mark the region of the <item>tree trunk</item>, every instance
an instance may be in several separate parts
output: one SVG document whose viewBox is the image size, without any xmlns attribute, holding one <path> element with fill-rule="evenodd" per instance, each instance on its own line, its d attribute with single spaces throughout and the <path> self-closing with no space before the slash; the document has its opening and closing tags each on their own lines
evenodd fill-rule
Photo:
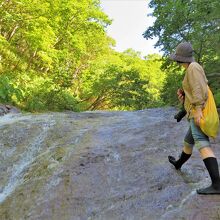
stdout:
<svg viewBox="0 0 220 220">
<path fill-rule="evenodd" d="M 97 109 L 97 108 L 101 103 L 102 105 L 103 100 L 104 102 L 105 97 L 104 96 L 101 96 L 97 97 L 95 101 L 86 109 L 88 110 L 92 110 L 93 112 L 93 110 Z"/>
<path fill-rule="evenodd" d="M 11 32 L 8 37 L 7 40 L 10 41 L 14 35 L 16 31 L 19 27 L 20 26 L 16 25 Z"/>
</svg>

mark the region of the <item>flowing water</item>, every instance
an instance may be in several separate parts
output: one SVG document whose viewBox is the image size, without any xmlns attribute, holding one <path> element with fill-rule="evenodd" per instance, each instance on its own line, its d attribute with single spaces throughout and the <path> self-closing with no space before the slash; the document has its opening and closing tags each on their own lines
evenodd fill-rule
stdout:
<svg viewBox="0 0 220 220">
<path fill-rule="evenodd" d="M 176 111 L 174 108 L 160 108 L 129 112 L 108 112 L 103 111 L 76 113 L 71 112 L 61 113 L 33 114 L 10 114 L 0 117 L 0 214 L 0 220 L 21 220 L 25 219 L 36 220 L 61 220 L 107 219 L 150 220 L 165 219 L 170 220 L 187 219 L 220 219 L 220 196 L 200 196 L 196 194 L 196 188 L 208 185 L 210 182 L 208 174 L 196 149 L 192 157 L 183 167 L 181 171 L 177 171 L 167 162 L 167 156 L 171 154 L 177 157 L 181 152 L 183 138 L 188 126 L 187 121 L 177 122 L 172 118 Z M 219 141 L 219 136 L 216 141 L 211 144 L 218 158 L 220 158 Z"/>
</svg>

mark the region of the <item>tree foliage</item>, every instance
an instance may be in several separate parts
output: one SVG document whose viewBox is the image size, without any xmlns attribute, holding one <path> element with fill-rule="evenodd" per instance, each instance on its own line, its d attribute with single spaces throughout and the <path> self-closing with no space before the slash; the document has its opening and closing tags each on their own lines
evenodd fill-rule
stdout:
<svg viewBox="0 0 220 220">
<path fill-rule="evenodd" d="M 211 77 L 211 73 L 220 73 L 220 0 L 179 0 L 174 1 L 170 0 L 150 0 L 149 7 L 154 10 L 151 15 L 156 18 L 154 24 L 145 31 L 144 36 L 147 39 L 157 36 L 158 40 L 155 46 L 160 48 L 164 53 L 165 57 L 171 53 L 181 41 L 190 41 L 193 45 L 195 52 L 195 57 L 197 61 L 203 65 L 211 84 L 212 84 L 220 79 L 216 77 Z M 164 59 L 164 67 L 169 69 L 170 65 L 169 59 Z M 215 93 L 220 92 L 215 89 Z M 171 87 L 167 87 L 168 91 Z"/>
<path fill-rule="evenodd" d="M 160 69 L 161 62 L 159 57 L 152 56 L 145 59 L 141 58 L 140 54 L 130 49 L 122 53 L 115 52 L 112 48 L 115 42 L 106 34 L 106 27 L 111 24 L 111 21 L 105 13 L 101 9 L 99 0 L 2 0 L 0 3 L 0 101 L 3 103 L 12 103 L 27 111 L 62 110 L 72 110 L 76 111 L 102 109 L 140 109 L 163 104 L 160 95 L 163 85 L 165 77 L 164 73 Z"/>
<path fill-rule="evenodd" d="M 130 49 L 122 53 L 115 52 L 110 55 L 104 56 L 101 57 L 91 64 L 90 68 L 83 74 L 81 87 L 82 85 L 81 99 L 90 100 L 94 100 L 91 106 L 86 107 L 89 109 L 118 109 L 123 110 L 142 109 L 148 107 L 163 105 L 161 98 L 161 93 L 165 79 L 165 73 L 160 70 L 161 63 L 160 59 L 157 55 L 153 55 L 145 59 L 140 59 L 139 54 Z"/>
<path fill-rule="evenodd" d="M 170 54 L 171 51 L 174 50 L 178 43 L 182 41 L 190 41 L 193 45 L 195 50 L 195 54 L 197 61 L 203 63 L 204 65 L 214 61 L 219 62 L 218 56 L 219 56 L 220 40 L 219 36 L 220 30 L 220 16 L 219 12 L 220 8 L 220 2 L 217 0 L 212 1 L 208 0 L 203 1 L 201 0 L 188 0 L 184 1 L 180 0 L 173 1 L 169 0 L 168 1 L 162 0 L 153 0 L 148 4 L 153 10 L 152 16 L 156 17 L 156 20 L 153 26 L 149 27 L 144 34 L 145 38 L 151 38 L 157 35 L 158 39 L 156 46 L 160 46 L 166 55 Z"/>
</svg>

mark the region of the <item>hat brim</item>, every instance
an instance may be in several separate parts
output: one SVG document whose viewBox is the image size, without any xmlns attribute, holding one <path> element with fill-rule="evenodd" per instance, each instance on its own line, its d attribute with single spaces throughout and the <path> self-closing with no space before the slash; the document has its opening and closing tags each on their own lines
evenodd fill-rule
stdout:
<svg viewBox="0 0 220 220">
<path fill-rule="evenodd" d="M 194 57 L 188 57 L 180 56 L 175 54 L 171 54 L 170 57 L 170 59 L 174 61 L 181 62 L 190 63 L 195 61 Z"/>
</svg>

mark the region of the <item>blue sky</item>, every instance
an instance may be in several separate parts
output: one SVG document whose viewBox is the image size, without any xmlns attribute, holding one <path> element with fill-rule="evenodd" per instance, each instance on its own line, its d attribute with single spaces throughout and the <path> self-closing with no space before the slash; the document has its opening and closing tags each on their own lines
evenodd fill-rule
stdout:
<svg viewBox="0 0 220 220">
<path fill-rule="evenodd" d="M 160 53 L 159 49 L 155 49 L 153 45 L 156 43 L 156 39 L 151 40 L 147 40 L 143 38 L 142 34 L 147 28 L 147 27 L 152 25 L 155 19 L 147 15 L 151 12 L 148 6 L 148 0 L 101 0 L 101 6 L 106 14 L 113 20 L 112 25 L 108 27 L 108 35 L 115 39 L 117 44 L 115 49 L 118 51 L 123 51 L 129 48 L 131 48 L 142 53 L 143 56 L 154 53 Z"/>
</svg>

